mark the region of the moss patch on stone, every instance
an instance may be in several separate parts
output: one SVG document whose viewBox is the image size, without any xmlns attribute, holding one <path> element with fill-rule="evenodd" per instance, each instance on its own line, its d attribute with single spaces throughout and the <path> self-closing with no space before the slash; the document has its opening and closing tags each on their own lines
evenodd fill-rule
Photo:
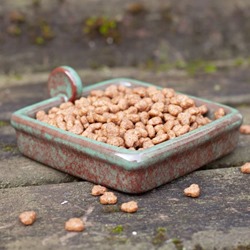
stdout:
<svg viewBox="0 0 250 250">
<path fill-rule="evenodd" d="M 111 232 L 115 234 L 121 234 L 122 233 L 124 229 L 122 225 L 118 225 L 116 226 L 113 228 L 112 228 Z"/>
<path fill-rule="evenodd" d="M 5 121 L 1 121 L 0 119 L 0 127 L 8 126 L 9 124 L 9 122 Z"/>
<path fill-rule="evenodd" d="M 156 231 L 152 239 L 152 244 L 155 245 L 160 245 L 164 243 L 167 239 L 168 238 L 167 236 L 167 232 L 166 228 L 162 227 L 158 227 L 156 230 Z"/>
</svg>

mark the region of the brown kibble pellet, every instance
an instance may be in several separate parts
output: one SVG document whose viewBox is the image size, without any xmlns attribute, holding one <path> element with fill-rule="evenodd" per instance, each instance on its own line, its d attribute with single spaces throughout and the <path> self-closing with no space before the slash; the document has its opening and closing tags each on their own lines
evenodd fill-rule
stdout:
<svg viewBox="0 0 250 250">
<path fill-rule="evenodd" d="M 199 108 L 195 107 L 191 107 L 187 109 L 183 112 L 188 113 L 192 115 L 196 115 L 200 114 L 200 112 Z"/>
<path fill-rule="evenodd" d="M 141 121 L 140 120 L 140 116 L 137 114 L 129 114 L 128 113 L 127 118 L 133 122 L 134 123 Z"/>
<path fill-rule="evenodd" d="M 125 145 L 129 148 L 134 146 L 135 142 L 137 142 L 139 138 L 138 137 L 138 133 L 135 129 L 131 129 L 127 131 L 126 132 L 124 135 Z"/>
<path fill-rule="evenodd" d="M 176 119 L 176 117 L 168 113 L 166 113 L 162 116 L 164 117 L 164 121 L 167 122 L 171 120 L 172 121 Z"/>
<path fill-rule="evenodd" d="M 98 136 L 97 141 L 106 143 L 107 141 L 107 137 L 102 136 Z"/>
<path fill-rule="evenodd" d="M 167 140 L 168 139 L 168 135 L 166 134 L 160 134 L 162 135 L 157 135 L 156 137 L 152 139 L 153 144 L 155 144 L 155 145 Z"/>
<path fill-rule="evenodd" d="M 148 135 L 151 139 L 152 138 L 155 136 L 155 130 L 153 126 L 154 125 L 146 125 L 146 129 L 148 133 Z"/>
<path fill-rule="evenodd" d="M 138 109 L 136 107 L 132 106 L 128 108 L 125 112 L 125 113 L 130 114 L 137 114 L 138 113 Z"/>
<path fill-rule="evenodd" d="M 116 204 L 117 202 L 117 196 L 115 196 L 113 192 L 106 192 L 101 196 L 100 197 L 100 203 L 104 205 L 111 204 Z"/>
<path fill-rule="evenodd" d="M 135 129 L 138 133 L 139 136 L 145 138 L 148 136 L 148 133 L 146 129 L 140 127 L 136 127 Z"/>
<path fill-rule="evenodd" d="M 24 211 L 26 212 L 22 212 L 19 216 L 19 220 L 20 218 L 21 223 L 27 226 L 27 225 L 31 225 L 35 222 L 36 218 L 36 212 L 34 211 Z"/>
<path fill-rule="evenodd" d="M 74 126 L 70 129 L 68 130 L 71 132 L 75 134 L 78 134 L 79 135 L 83 133 L 83 127 L 80 121 L 76 120 Z"/>
<path fill-rule="evenodd" d="M 177 117 L 177 118 L 180 122 L 182 125 L 189 125 L 190 123 L 191 114 L 189 113 L 179 113 Z"/>
<path fill-rule="evenodd" d="M 84 224 L 82 220 L 83 219 L 77 218 L 73 218 L 69 219 L 69 220 L 65 222 L 65 230 L 72 232 L 82 232 L 85 228 Z"/>
<path fill-rule="evenodd" d="M 243 134 L 250 135 L 250 125 L 241 125 L 239 130 L 241 134 Z"/>
<path fill-rule="evenodd" d="M 190 126 L 189 125 L 185 125 L 183 126 L 175 132 L 176 136 L 179 136 L 184 134 L 188 132 L 189 132 L 190 128 Z"/>
<path fill-rule="evenodd" d="M 182 125 L 178 124 L 176 124 L 172 129 L 173 133 L 174 131 L 176 135 L 176 132 L 182 128 Z"/>
<path fill-rule="evenodd" d="M 147 95 L 146 90 L 144 87 L 137 87 L 133 89 L 133 92 L 136 94 L 140 95 L 141 97 L 145 97 Z"/>
<path fill-rule="evenodd" d="M 166 133 L 172 129 L 175 125 L 174 120 L 170 120 L 165 123 L 163 128 Z"/>
<path fill-rule="evenodd" d="M 158 102 L 154 103 L 151 107 L 151 109 L 158 110 L 159 112 L 163 112 L 164 110 L 164 106 L 165 106 L 163 102 Z"/>
<path fill-rule="evenodd" d="M 170 88 L 163 88 L 161 92 L 168 98 L 170 98 L 174 96 L 175 94 L 175 93 L 174 89 Z"/>
<path fill-rule="evenodd" d="M 124 144 L 124 139 L 120 137 L 116 136 L 112 137 L 108 137 L 108 138 L 106 142 L 108 144 L 119 147 L 119 146 L 123 146 Z"/>
<path fill-rule="evenodd" d="M 250 174 L 250 162 L 245 163 L 244 165 L 242 165 L 240 169 L 242 173 L 246 174 Z"/>
<path fill-rule="evenodd" d="M 218 119 L 224 116 L 226 115 L 224 114 L 226 114 L 224 109 L 222 108 L 217 109 L 214 113 L 215 120 L 216 119 Z"/>
<path fill-rule="evenodd" d="M 154 146 L 153 142 L 148 138 L 148 140 L 146 140 L 142 143 L 143 147 L 143 149 L 146 149 Z"/>
<path fill-rule="evenodd" d="M 102 97 L 104 95 L 104 91 L 100 90 L 92 90 L 90 93 L 91 97 L 92 96 Z"/>
<path fill-rule="evenodd" d="M 41 110 L 37 112 L 36 115 L 36 119 L 40 120 L 41 122 L 43 119 L 46 115 L 45 111 Z"/>
<path fill-rule="evenodd" d="M 93 115 L 93 119 L 97 122 L 103 123 L 107 122 L 107 118 L 102 115 L 95 113 Z"/>
<path fill-rule="evenodd" d="M 159 110 L 155 109 L 151 109 L 148 113 L 151 117 L 157 117 L 162 116 L 162 114 Z"/>
<path fill-rule="evenodd" d="M 176 135 L 174 131 L 170 130 L 167 132 L 167 133 L 169 137 L 169 139 L 172 139 L 176 137 Z"/>
<path fill-rule="evenodd" d="M 133 201 L 128 201 L 130 202 L 124 203 L 121 205 L 121 211 L 129 213 L 133 213 L 137 211 L 138 210 L 138 206 L 137 202 Z"/>
<path fill-rule="evenodd" d="M 176 116 L 180 113 L 181 113 L 183 109 L 179 106 L 178 105 L 170 104 L 168 107 L 168 111 L 171 115 Z"/>
<path fill-rule="evenodd" d="M 139 113 L 140 118 L 142 123 L 146 125 L 149 119 L 149 115 L 148 112 L 144 112 L 146 111 Z"/>
<path fill-rule="evenodd" d="M 97 196 L 102 195 L 106 192 L 107 192 L 107 188 L 103 186 L 99 185 L 94 185 L 92 189 L 91 193 L 93 196 Z"/>
<path fill-rule="evenodd" d="M 198 108 L 200 112 L 200 114 L 204 115 L 205 114 L 208 112 L 208 109 L 206 105 L 202 105 L 199 107 Z"/>
<path fill-rule="evenodd" d="M 156 93 L 151 96 L 151 97 L 154 103 L 155 101 L 155 103 L 158 102 L 164 102 L 165 101 L 165 97 L 164 94 L 159 91 L 156 92 Z"/>
<path fill-rule="evenodd" d="M 156 125 L 154 128 L 156 132 L 157 132 L 164 129 L 164 125 L 162 124 L 158 124 L 160 125 Z"/>
<path fill-rule="evenodd" d="M 145 111 L 146 110 L 148 105 L 146 101 L 143 99 L 141 100 L 137 103 L 136 102 L 135 106 L 139 111 Z"/>
<path fill-rule="evenodd" d="M 190 126 L 190 131 L 194 130 L 198 128 L 198 124 L 199 123 L 195 122 Z"/>
<path fill-rule="evenodd" d="M 154 126 L 160 124 L 162 124 L 162 119 L 159 117 L 154 117 L 148 120 L 148 125 L 153 125 Z"/>
<path fill-rule="evenodd" d="M 73 106 L 73 103 L 71 102 L 66 102 L 64 103 L 63 103 L 59 106 L 61 110 L 62 109 L 66 109 Z"/>
<path fill-rule="evenodd" d="M 196 198 L 200 196 L 200 189 L 199 185 L 195 184 L 190 185 L 187 189 L 186 187 L 184 190 L 184 194 L 189 197 Z"/>
</svg>

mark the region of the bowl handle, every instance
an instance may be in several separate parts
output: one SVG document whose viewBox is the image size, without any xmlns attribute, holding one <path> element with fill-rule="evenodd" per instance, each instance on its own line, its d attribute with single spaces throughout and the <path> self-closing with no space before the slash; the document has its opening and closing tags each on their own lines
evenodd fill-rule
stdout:
<svg viewBox="0 0 250 250">
<path fill-rule="evenodd" d="M 82 82 L 79 76 L 73 68 L 66 66 L 61 66 L 56 68 L 50 73 L 48 81 L 48 85 L 49 95 L 52 97 L 59 96 L 57 95 L 62 94 L 66 97 L 67 101 L 72 101 L 72 102 L 81 97 L 82 91 Z"/>
</svg>

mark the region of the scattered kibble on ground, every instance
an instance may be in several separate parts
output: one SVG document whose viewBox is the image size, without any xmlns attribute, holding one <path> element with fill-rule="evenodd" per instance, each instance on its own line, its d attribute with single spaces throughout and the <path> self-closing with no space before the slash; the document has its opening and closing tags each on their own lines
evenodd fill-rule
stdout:
<svg viewBox="0 0 250 250">
<path fill-rule="evenodd" d="M 19 216 L 19 218 L 22 224 L 27 225 L 31 225 L 35 222 L 36 218 L 36 212 L 34 211 L 24 211 L 26 212 L 22 212 Z"/>
<path fill-rule="evenodd" d="M 106 192 L 107 192 L 107 188 L 103 186 L 99 185 L 94 185 L 92 189 L 91 195 L 92 194 L 93 196 L 97 196 L 102 195 Z"/>
<path fill-rule="evenodd" d="M 200 188 L 198 184 L 193 184 L 191 185 L 187 188 L 184 189 L 184 194 L 189 197 L 196 198 L 200 196 Z"/>
<path fill-rule="evenodd" d="M 240 169 L 242 173 L 249 174 L 250 174 L 250 162 L 245 163 L 244 165 L 242 165 Z"/>
<path fill-rule="evenodd" d="M 242 125 L 239 130 L 241 134 L 246 134 L 250 135 L 250 125 Z"/>
<path fill-rule="evenodd" d="M 133 213 L 137 211 L 138 210 L 138 206 L 137 202 L 133 201 L 129 201 L 131 202 L 123 203 L 121 206 L 121 211 L 129 213 Z"/>
<path fill-rule="evenodd" d="M 73 232 L 82 232 L 85 228 L 84 224 L 82 220 L 83 219 L 77 218 L 72 218 L 67 221 L 66 220 L 65 226 L 65 230 Z"/>
<path fill-rule="evenodd" d="M 113 192 L 106 192 L 101 196 L 100 197 L 100 203 L 104 205 L 111 204 L 116 204 L 117 202 L 117 196 L 115 196 Z"/>
</svg>

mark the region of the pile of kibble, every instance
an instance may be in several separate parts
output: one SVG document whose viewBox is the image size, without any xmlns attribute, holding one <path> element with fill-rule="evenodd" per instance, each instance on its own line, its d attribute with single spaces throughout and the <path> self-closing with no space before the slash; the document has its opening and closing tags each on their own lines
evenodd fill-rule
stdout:
<svg viewBox="0 0 250 250">
<path fill-rule="evenodd" d="M 211 122 L 209 118 L 205 116 L 209 109 L 204 105 L 196 106 L 194 100 L 187 96 L 182 94 L 177 94 L 173 89 L 169 88 L 158 89 L 154 86 L 129 88 L 121 85 L 112 85 L 103 90 L 94 90 L 86 97 L 82 97 L 73 103 L 71 102 L 62 103 L 59 107 L 53 107 L 47 113 L 41 110 L 36 113 L 37 119 L 64 130 L 112 145 L 133 150 L 139 150 L 149 148 L 155 145 L 173 138 L 177 137 Z M 225 115 L 224 109 L 220 108 L 214 113 L 214 118 L 217 119 Z"/>
</svg>

